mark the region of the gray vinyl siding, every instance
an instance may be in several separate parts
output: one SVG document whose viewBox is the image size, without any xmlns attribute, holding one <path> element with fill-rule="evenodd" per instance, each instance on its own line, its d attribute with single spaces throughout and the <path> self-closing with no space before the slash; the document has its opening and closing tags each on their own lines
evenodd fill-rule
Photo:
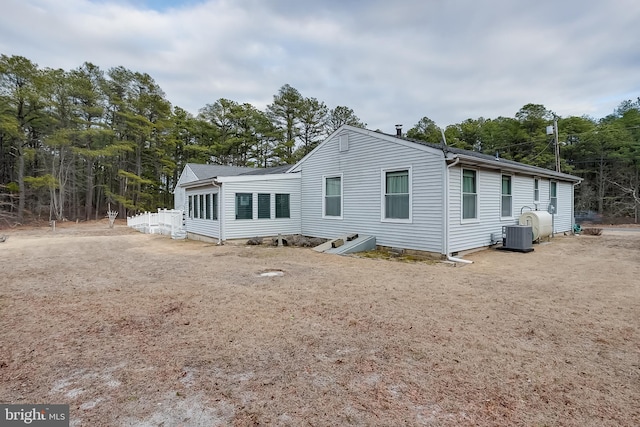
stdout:
<svg viewBox="0 0 640 427">
<path fill-rule="evenodd" d="M 573 224 L 573 213 L 572 209 L 573 193 L 573 186 L 571 183 L 563 182 L 558 182 L 557 192 L 558 200 L 558 212 L 554 219 L 554 231 L 559 233 L 572 230 Z"/>
<path fill-rule="evenodd" d="M 212 186 L 209 186 L 186 191 L 185 196 L 186 196 L 184 206 L 186 231 L 192 233 L 208 237 L 219 238 L 219 213 L 218 216 L 218 220 L 194 218 L 189 218 L 188 205 L 188 196 L 212 194 L 218 194 L 218 189 Z M 218 204 L 220 203 L 220 199 L 218 197 Z"/>
<path fill-rule="evenodd" d="M 315 237 L 332 238 L 347 233 L 375 236 L 378 245 L 406 248 L 441 253 L 443 233 L 442 209 L 443 197 L 442 181 L 443 155 L 437 152 L 416 148 L 358 132 L 347 132 L 349 138 L 347 151 L 339 151 L 340 137 L 336 135 L 322 144 L 316 151 L 299 165 L 302 177 L 302 234 Z M 385 222 L 381 220 L 383 201 L 382 170 L 411 168 L 412 223 Z M 323 218 L 323 176 L 342 176 L 342 219 Z"/>
<path fill-rule="evenodd" d="M 300 178 L 281 180 L 283 179 L 270 180 L 266 175 L 264 180 L 257 181 L 229 182 L 223 183 L 224 189 L 224 232 L 223 239 L 232 239 L 258 237 L 275 236 L 279 234 L 301 234 L 300 201 Z M 246 219 L 236 220 L 235 211 L 235 199 L 236 193 L 253 193 L 253 219 Z M 290 218 L 275 218 L 275 194 L 290 194 Z M 269 219 L 258 219 L 258 193 L 263 194 L 270 194 L 270 206 L 271 214 Z"/>
<path fill-rule="evenodd" d="M 187 202 L 185 189 L 179 186 L 182 184 L 195 181 L 198 179 L 189 166 L 185 166 L 178 181 L 174 190 L 174 209 L 177 209 L 185 211 L 187 210 L 186 203 Z"/>
<path fill-rule="evenodd" d="M 514 219 L 517 221 L 521 213 L 528 210 L 535 210 L 534 199 L 534 178 L 530 176 L 516 175 L 513 178 L 513 190 L 512 188 L 514 202 L 513 213 Z"/>
<path fill-rule="evenodd" d="M 559 181 L 555 181 L 557 184 L 557 188 L 558 210 L 553 219 L 554 225 L 554 232 L 560 232 L 571 231 L 573 226 L 573 211 L 574 187 L 571 182 Z M 550 188 L 550 179 L 540 179 L 540 201 L 537 209 L 546 211 L 549 209 L 549 205 L 551 201 Z"/>
<path fill-rule="evenodd" d="M 456 252 L 490 245 L 492 240 L 492 234 L 501 232 L 501 226 L 516 224 L 513 218 L 501 219 L 501 173 L 468 167 L 452 167 L 449 171 L 449 190 L 450 197 L 449 220 L 449 252 Z M 463 168 L 477 170 L 477 220 L 462 220 L 462 204 L 461 181 Z M 512 179 L 512 196 L 514 192 L 517 180 Z M 520 209 L 513 203 L 513 213 Z"/>
<path fill-rule="evenodd" d="M 478 212 L 478 221 L 463 221 L 461 213 L 461 169 L 466 167 L 457 166 L 450 169 L 449 174 L 450 181 L 449 238 L 449 252 L 456 252 L 488 246 L 492 243 L 492 237 L 501 236 L 502 226 L 517 224 L 521 212 L 529 210 L 547 210 L 550 200 L 549 187 L 549 179 L 539 178 L 540 200 L 538 204 L 534 204 L 534 176 L 518 174 L 512 174 L 512 195 L 513 201 L 512 210 L 513 218 L 501 218 L 501 172 L 492 170 L 467 168 L 477 170 Z M 555 232 L 569 231 L 572 226 L 571 214 L 573 196 L 572 195 L 573 187 L 571 183 L 558 181 L 558 213 L 555 218 Z"/>
</svg>

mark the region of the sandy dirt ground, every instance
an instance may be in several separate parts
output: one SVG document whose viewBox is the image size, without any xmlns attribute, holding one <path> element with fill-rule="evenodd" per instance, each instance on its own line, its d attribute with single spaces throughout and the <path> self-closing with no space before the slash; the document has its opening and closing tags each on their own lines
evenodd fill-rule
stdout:
<svg viewBox="0 0 640 427">
<path fill-rule="evenodd" d="M 346 257 L 315 253 L 312 249 L 260 247 L 172 240 L 164 236 L 140 234 L 120 224 L 110 230 L 106 221 L 45 228 L 3 230 L 10 238 L 0 245 L 0 403 L 69 403 L 72 426 L 402 426 L 640 426 L 640 232 L 606 231 L 602 236 L 559 236 L 526 254 L 487 250 L 467 255 L 474 263 L 468 266 Z M 281 271 L 283 276 L 263 277 L 265 271 Z"/>
</svg>

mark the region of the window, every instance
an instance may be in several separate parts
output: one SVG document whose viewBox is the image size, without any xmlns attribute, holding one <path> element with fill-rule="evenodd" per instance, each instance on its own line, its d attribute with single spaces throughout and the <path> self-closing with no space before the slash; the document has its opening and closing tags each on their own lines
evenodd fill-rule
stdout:
<svg viewBox="0 0 640 427">
<path fill-rule="evenodd" d="M 271 217 L 270 194 L 266 194 L 258 193 L 258 219 L 268 219 Z"/>
<path fill-rule="evenodd" d="M 549 211 L 553 214 L 557 214 L 558 207 L 557 206 L 557 182 L 550 182 L 550 200 Z"/>
<path fill-rule="evenodd" d="M 217 220 L 218 218 L 218 214 L 217 216 L 218 210 L 218 194 L 216 193 L 214 193 L 210 196 L 212 196 L 212 218 L 213 220 Z"/>
<path fill-rule="evenodd" d="M 206 194 L 205 197 L 205 218 L 207 219 L 211 219 L 211 200 L 212 194 Z"/>
<path fill-rule="evenodd" d="M 290 218 L 290 194 L 275 194 L 275 200 L 276 218 Z"/>
<path fill-rule="evenodd" d="M 502 175 L 501 198 L 501 217 L 512 217 L 512 177 L 508 175 Z"/>
<path fill-rule="evenodd" d="M 408 169 L 397 171 L 384 171 L 384 219 L 410 219 L 410 171 Z"/>
<path fill-rule="evenodd" d="M 462 186 L 462 219 L 477 219 L 477 171 L 467 169 L 463 169 L 462 175 L 463 179 Z"/>
<path fill-rule="evenodd" d="M 198 213 L 199 215 L 199 202 L 198 204 L 199 199 L 198 195 L 194 195 L 193 198 L 194 203 L 193 212 L 193 218 L 199 218 Z"/>
<path fill-rule="evenodd" d="M 325 177 L 324 194 L 324 216 L 329 217 L 341 217 L 342 213 L 342 176 L 336 177 Z"/>
<path fill-rule="evenodd" d="M 204 195 L 202 194 L 200 195 L 199 196 L 199 201 L 200 213 L 199 217 L 200 219 L 204 219 L 205 217 L 205 210 Z"/>
<path fill-rule="evenodd" d="M 189 218 L 193 218 L 193 196 L 189 195 L 191 196 L 188 196 L 188 216 Z"/>
<path fill-rule="evenodd" d="M 534 202 L 539 202 L 540 199 L 539 198 L 540 193 L 539 190 L 539 179 L 535 178 L 534 181 Z"/>
<path fill-rule="evenodd" d="M 236 193 L 236 204 L 235 208 L 236 212 L 236 219 L 253 219 L 253 197 L 252 193 Z"/>
</svg>

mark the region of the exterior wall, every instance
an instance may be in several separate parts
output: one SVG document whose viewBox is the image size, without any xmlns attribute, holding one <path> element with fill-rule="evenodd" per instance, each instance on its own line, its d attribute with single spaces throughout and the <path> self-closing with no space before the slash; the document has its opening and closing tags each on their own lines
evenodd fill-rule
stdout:
<svg viewBox="0 0 640 427">
<path fill-rule="evenodd" d="M 268 174 L 263 180 L 255 181 L 229 182 L 223 183 L 223 194 L 224 226 L 223 239 L 249 238 L 254 237 L 274 236 L 278 234 L 301 234 L 301 214 L 300 183 L 299 174 L 295 174 L 295 179 L 269 179 Z M 253 219 L 243 219 L 237 220 L 235 216 L 235 193 L 253 193 Z M 290 194 L 290 218 L 275 218 L 275 193 Z M 258 193 L 267 193 L 271 195 L 270 202 L 271 214 L 269 219 L 258 219 Z"/>
<path fill-rule="evenodd" d="M 395 142 L 371 132 L 363 133 L 345 130 L 323 143 L 296 167 L 302 174 L 302 234 L 315 237 L 332 238 L 348 233 L 375 236 L 378 245 L 441 253 L 443 245 L 443 155 L 436 150 L 400 141 Z M 383 207 L 383 169 L 411 168 L 411 222 L 386 222 L 381 219 Z M 323 218 L 323 176 L 342 175 L 342 219 Z M 340 135 L 348 134 L 348 151 L 340 151 Z"/>
<path fill-rule="evenodd" d="M 457 166 L 450 169 L 449 174 L 450 205 L 449 210 L 449 252 L 457 252 L 487 246 L 493 243 L 492 238 L 497 235 L 500 239 L 503 226 L 517 224 L 521 212 L 529 210 L 547 210 L 550 202 L 550 179 L 537 177 L 539 181 L 539 203 L 534 203 L 534 176 L 529 175 L 504 173 L 512 177 L 512 217 L 506 218 L 501 218 L 501 171 L 481 169 L 473 167 Z M 463 168 L 477 170 L 478 217 L 477 221 L 462 220 L 461 208 L 462 204 L 462 198 L 461 185 Z M 572 227 L 573 186 L 570 182 L 557 181 L 558 197 L 558 212 L 554 219 L 554 232 L 570 231 Z"/>
<path fill-rule="evenodd" d="M 558 182 L 558 212 L 554 219 L 554 232 L 559 233 L 567 231 L 572 231 L 574 220 L 573 204 L 574 196 L 574 188 L 571 183 L 563 182 Z"/>
<path fill-rule="evenodd" d="M 219 189 L 212 186 L 208 186 L 206 187 L 200 187 L 193 189 L 187 189 L 185 193 L 184 211 L 185 227 L 188 234 L 195 234 L 212 238 L 219 238 L 219 233 L 220 225 L 219 221 L 220 217 L 220 213 L 218 211 L 218 220 L 195 218 L 191 218 L 188 209 L 188 196 L 194 196 L 204 194 L 219 194 Z M 220 205 L 220 200 L 217 201 Z"/>
<path fill-rule="evenodd" d="M 197 180 L 196 176 L 190 168 L 187 165 L 183 170 L 174 190 L 174 209 L 186 211 L 187 210 L 186 203 L 186 190 L 179 185 Z"/>
</svg>

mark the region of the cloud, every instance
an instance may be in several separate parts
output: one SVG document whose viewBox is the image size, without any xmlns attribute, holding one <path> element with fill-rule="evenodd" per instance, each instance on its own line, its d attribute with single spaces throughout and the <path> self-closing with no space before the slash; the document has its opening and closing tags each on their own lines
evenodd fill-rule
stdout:
<svg viewBox="0 0 640 427">
<path fill-rule="evenodd" d="M 588 114 L 598 118 L 610 113 L 620 101 L 640 95 L 640 85 L 637 74 L 640 58 L 636 45 L 640 35 L 640 4 L 631 0 L 553 2 L 549 0 L 534 2 L 451 0 L 348 1 L 305 2 L 288 0 L 220 0 L 179 2 L 58 0 L 6 0 L 0 20 L 0 53 L 27 57 L 43 67 L 74 69 L 87 60 L 105 70 L 119 65 L 151 75 L 165 91 L 170 102 L 192 112 L 223 97 L 265 108 L 283 84 L 290 84 L 306 96 L 324 101 L 328 106 L 347 105 L 372 128 L 393 132 L 393 124 L 402 122 L 407 130 L 425 115 L 443 127 L 470 118 L 512 116 L 526 103 L 539 103 L 563 116 Z"/>
</svg>

